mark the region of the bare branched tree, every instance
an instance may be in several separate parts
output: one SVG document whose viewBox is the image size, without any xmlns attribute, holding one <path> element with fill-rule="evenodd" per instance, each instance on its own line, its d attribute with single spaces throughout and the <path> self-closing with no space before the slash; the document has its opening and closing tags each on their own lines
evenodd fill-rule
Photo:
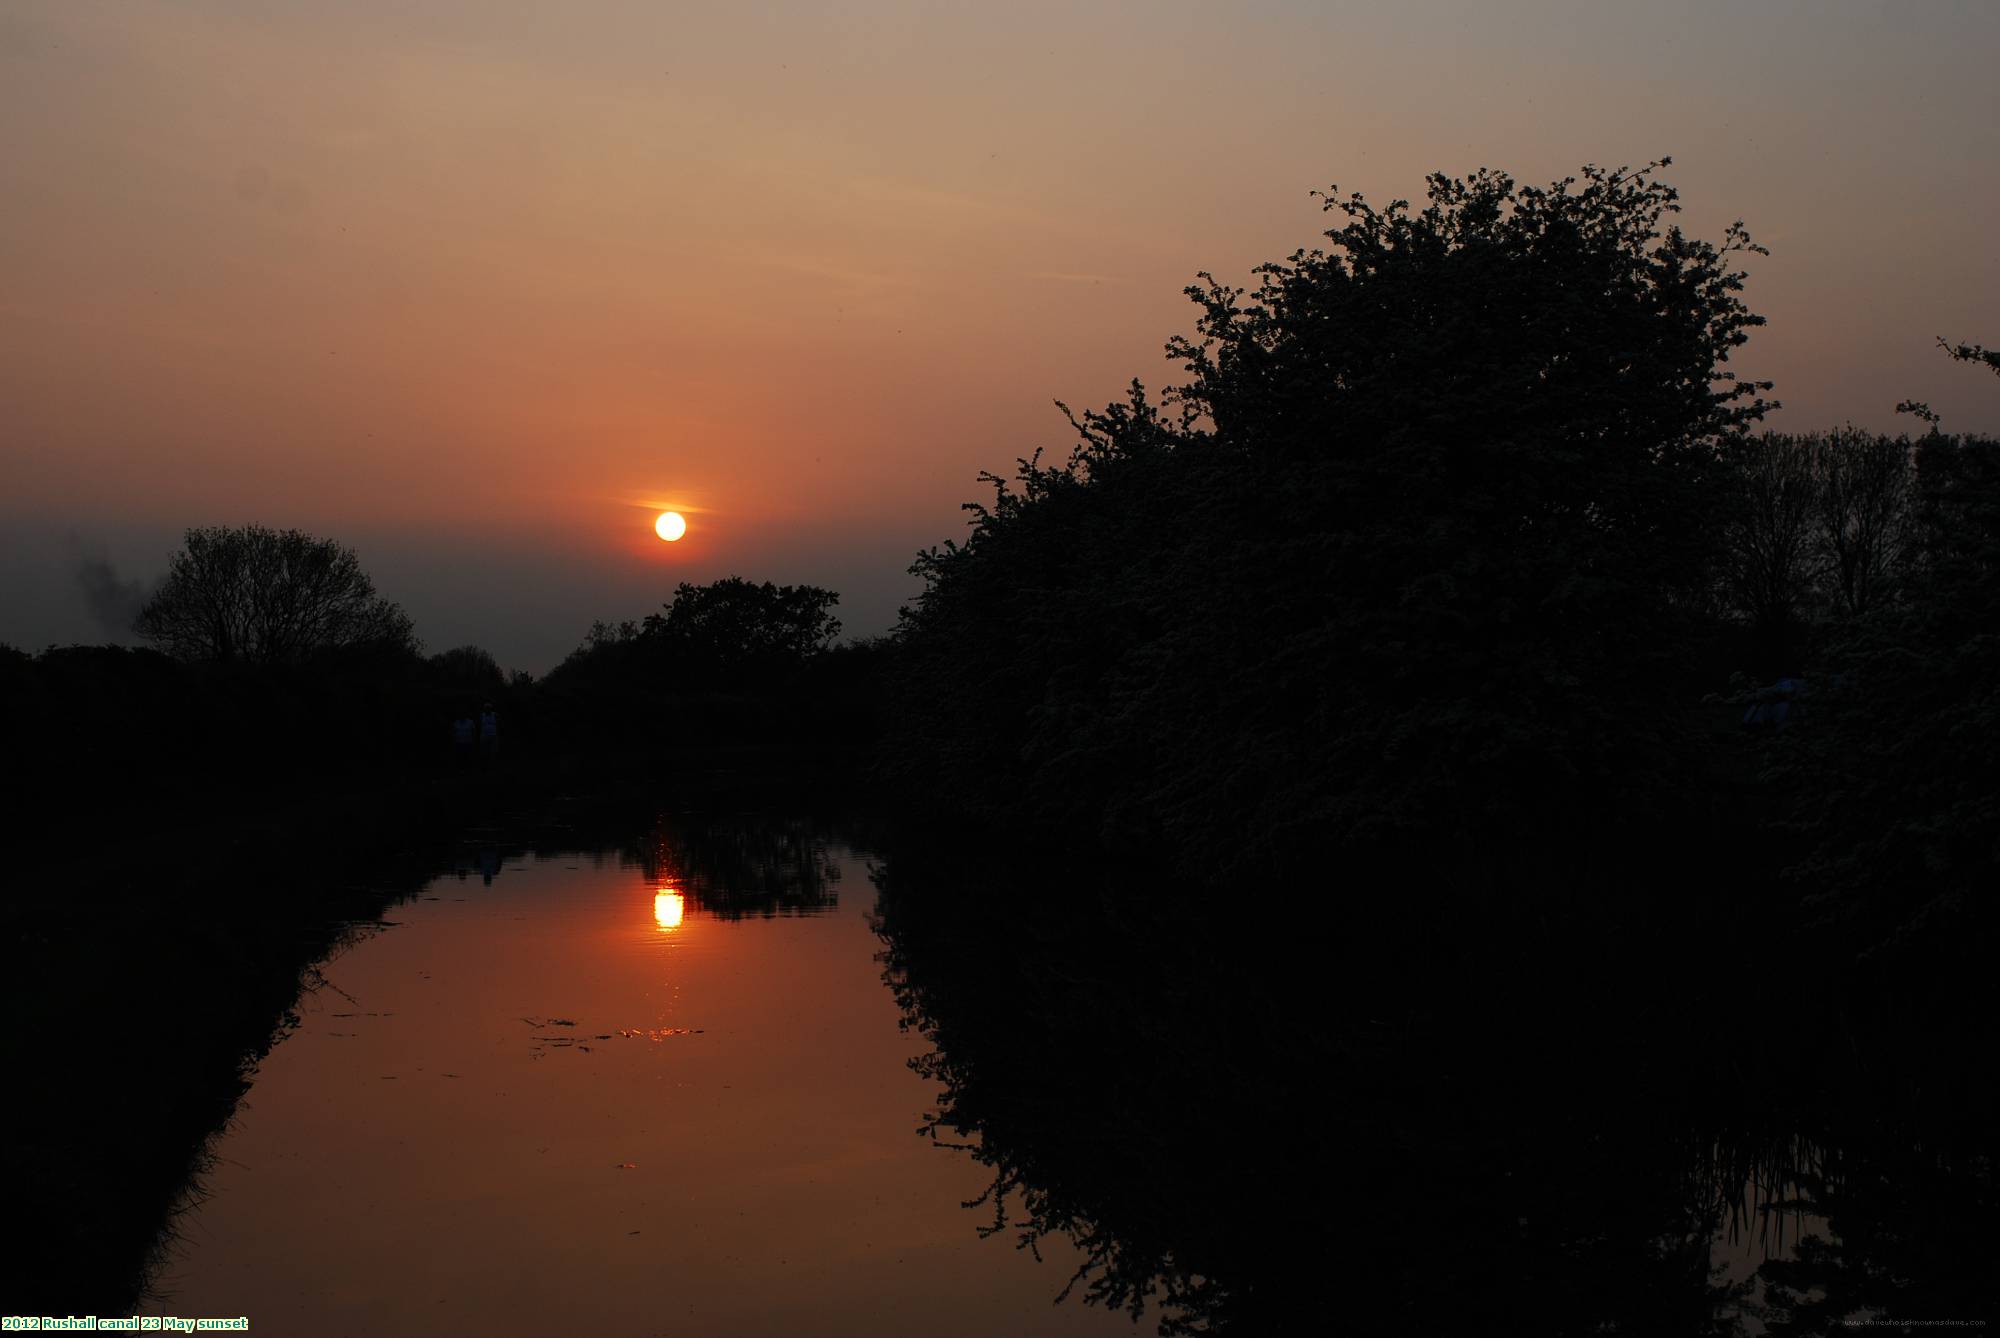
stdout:
<svg viewBox="0 0 2000 1338">
<path fill-rule="evenodd" d="M 1807 439 L 1812 468 L 1818 483 L 1818 543 L 1821 569 L 1835 605 L 1847 616 L 1858 617 L 1879 606 L 1896 589 L 1910 545 L 1911 492 L 1914 468 L 1908 441 L 1848 430 Z"/>
<path fill-rule="evenodd" d="M 370 646 L 415 651 L 411 622 L 397 605 L 379 597 L 352 549 L 293 530 L 279 531 L 253 526 L 235 529 L 215 527 L 189 530 L 161 585 L 136 618 L 134 630 L 172 655 L 187 660 L 275 664 L 296 663 L 323 651 Z"/>
<path fill-rule="evenodd" d="M 1737 446 L 1735 497 L 1723 533 L 1722 574 L 1729 601 L 1760 628 L 1775 629 L 1790 625 L 1805 611 L 1819 566 L 1816 526 L 1818 498 L 1811 451 L 1794 439 L 1767 433 L 1742 439 Z"/>
</svg>

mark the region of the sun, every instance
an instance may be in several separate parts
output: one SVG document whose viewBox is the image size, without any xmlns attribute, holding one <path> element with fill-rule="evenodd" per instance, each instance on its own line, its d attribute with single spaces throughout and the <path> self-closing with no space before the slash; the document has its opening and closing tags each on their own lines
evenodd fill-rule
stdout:
<svg viewBox="0 0 2000 1338">
<path fill-rule="evenodd" d="M 683 516 L 676 512 L 668 511 L 661 513 L 656 520 L 655 531 L 662 540 L 672 542 L 680 540 L 686 534 L 687 524 Z"/>
</svg>

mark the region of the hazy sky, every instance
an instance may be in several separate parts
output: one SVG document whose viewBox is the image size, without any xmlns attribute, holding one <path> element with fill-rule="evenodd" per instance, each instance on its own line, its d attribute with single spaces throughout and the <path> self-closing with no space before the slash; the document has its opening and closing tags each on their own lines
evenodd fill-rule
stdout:
<svg viewBox="0 0 2000 1338">
<path fill-rule="evenodd" d="M 737 575 L 837 587 L 851 632 L 884 631 L 915 586 L 903 572 L 917 548 L 961 534 L 976 472 L 1070 437 L 1051 400 L 1101 404 L 1131 378 L 1170 380 L 1160 345 L 1191 322 L 1182 288 L 1200 268 L 1229 279 L 1314 240 L 1326 225 L 1308 191 L 1334 184 L 1382 198 L 1419 194 L 1426 171 L 1500 167 L 1529 182 L 1672 154 L 1689 230 L 1715 238 L 1738 215 L 1773 254 L 1750 262 L 1749 304 L 1770 319 L 1736 364 L 1778 382 L 1779 427 L 1899 427 L 1898 399 L 1927 398 L 1952 430 L 2000 433 L 2000 381 L 1943 359 L 1933 337 L 1999 342 L 2000 4 L 1967 3 L 1333 3 L 667 3 L 663 0 L 0 1 L 0 642 L 105 640 L 104 621 L 157 574 L 189 524 L 293 525 L 349 542 L 433 650 L 477 641 L 512 666 L 546 670 L 599 618 L 642 616 L 682 581 Z M 678 546 L 651 537 L 652 511 L 672 504 L 693 522 Z"/>
</svg>

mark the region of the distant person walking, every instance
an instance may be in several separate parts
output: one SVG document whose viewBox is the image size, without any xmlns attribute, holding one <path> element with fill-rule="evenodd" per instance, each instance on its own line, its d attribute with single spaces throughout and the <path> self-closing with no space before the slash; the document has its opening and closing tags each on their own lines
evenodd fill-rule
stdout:
<svg viewBox="0 0 2000 1338">
<path fill-rule="evenodd" d="M 453 722 L 452 731 L 455 758 L 461 766 L 469 765 L 473 759 L 477 728 L 474 719 L 468 714 L 460 717 Z"/>
<path fill-rule="evenodd" d="M 486 702 L 479 718 L 479 744 L 483 757 L 490 762 L 497 757 L 499 745 L 498 719 L 496 710 L 491 702 Z"/>
</svg>

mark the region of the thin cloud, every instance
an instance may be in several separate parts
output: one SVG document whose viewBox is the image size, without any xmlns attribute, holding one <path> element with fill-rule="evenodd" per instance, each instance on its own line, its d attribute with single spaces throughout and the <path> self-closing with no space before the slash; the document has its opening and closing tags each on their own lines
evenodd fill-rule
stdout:
<svg viewBox="0 0 2000 1338">
<path fill-rule="evenodd" d="M 1040 271 L 1030 274 L 1032 278 L 1075 284 L 1124 284 L 1130 281 L 1118 276 L 1089 273 L 1050 271 Z"/>
</svg>

